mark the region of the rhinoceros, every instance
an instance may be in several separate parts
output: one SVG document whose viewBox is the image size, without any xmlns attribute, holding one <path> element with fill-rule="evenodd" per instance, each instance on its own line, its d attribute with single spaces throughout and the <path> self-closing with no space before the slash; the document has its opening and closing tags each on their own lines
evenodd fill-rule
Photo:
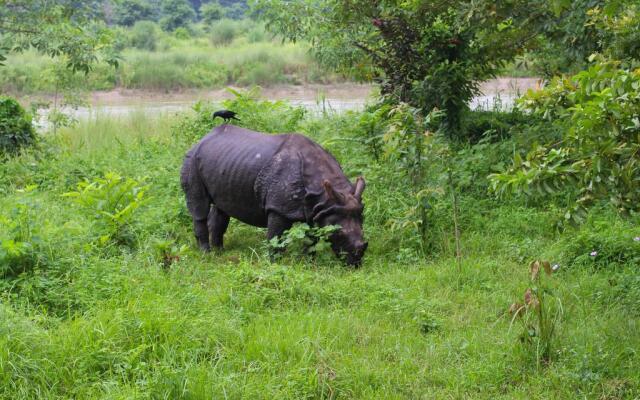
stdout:
<svg viewBox="0 0 640 400">
<path fill-rule="evenodd" d="M 212 245 L 216 248 L 222 249 L 224 234 L 232 217 L 250 225 L 267 228 L 267 239 L 278 237 L 296 222 L 305 222 L 312 226 L 339 225 L 340 229 L 328 237 L 333 251 L 350 265 L 359 266 L 367 246 L 363 236 L 363 213 L 362 194 L 365 188 L 365 180 L 361 177 L 357 178 L 354 184 L 350 182 L 333 156 L 314 141 L 300 134 L 287 134 L 269 135 L 231 125 L 225 124 L 215 128 L 187 152 L 181 172 L 181 184 L 186 196 L 187 207 L 192 217 L 195 236 L 202 250 L 209 251 Z"/>
</svg>

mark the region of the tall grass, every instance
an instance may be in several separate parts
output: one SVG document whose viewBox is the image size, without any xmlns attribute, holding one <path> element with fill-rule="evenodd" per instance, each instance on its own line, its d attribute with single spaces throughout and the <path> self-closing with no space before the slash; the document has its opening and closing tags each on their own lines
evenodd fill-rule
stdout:
<svg viewBox="0 0 640 400">
<path fill-rule="evenodd" d="M 339 76 L 319 67 L 310 57 L 305 44 L 284 44 L 270 39 L 262 26 L 252 23 L 223 20 L 213 25 L 205 35 L 191 39 L 180 39 L 164 34 L 153 42 L 155 51 L 126 47 L 122 52 L 122 61 L 118 70 L 98 63 L 88 75 L 78 74 L 70 78 L 70 87 L 88 90 L 105 90 L 117 88 L 172 91 L 193 88 L 221 88 L 227 85 L 249 86 L 254 85 L 266 86 L 280 84 L 326 83 L 343 80 Z M 0 69 L 0 90 L 16 94 L 51 93 L 57 89 L 54 71 L 54 61 L 30 51 L 24 53 L 11 55 L 6 66 Z M 135 26 L 131 40 L 133 46 L 145 38 L 139 38 L 141 34 Z M 122 35 L 127 35 L 127 31 L 123 31 Z"/>
<path fill-rule="evenodd" d="M 595 211 L 590 216 L 596 222 L 577 230 L 555 231 L 552 210 L 528 206 L 519 201 L 501 202 L 463 192 L 460 203 L 463 257 L 458 269 L 452 248 L 444 246 L 426 257 L 418 252 L 411 230 L 391 230 L 389 221 L 405 212 L 406 186 L 392 166 L 379 164 L 368 155 L 354 134 L 360 116 L 352 113 L 300 120 L 297 128 L 330 149 L 350 176 L 364 174 L 367 179 L 365 230 L 371 244 L 361 270 L 347 269 L 332 258 L 319 261 L 289 254 L 274 264 L 268 261 L 263 230 L 232 221 L 223 253 L 203 254 L 197 250 L 178 180 L 183 154 L 192 144 L 192 136 L 170 129 L 174 117 L 139 113 L 121 118 L 101 116 L 43 140 L 40 150 L 0 163 L 0 218 L 11 218 L 14 205 L 25 202 L 35 209 L 31 226 L 40 239 L 41 257 L 31 271 L 15 278 L 0 277 L 0 399 L 61 398 L 281 398 L 285 399 L 378 398 L 590 398 L 633 399 L 640 395 L 639 361 L 640 288 L 636 265 L 606 263 L 594 267 L 574 262 L 576 255 L 601 245 L 600 226 L 611 222 L 620 233 L 620 246 L 632 246 L 639 222 Z M 565 313 L 552 364 L 541 369 L 521 353 L 506 310 L 516 296 L 523 294 L 530 272 L 521 263 L 539 255 L 560 264 L 556 278 Z M 149 201 L 140 209 L 132 228 L 137 240 L 130 246 L 106 246 L 94 241 L 92 218 L 61 194 L 73 189 L 80 180 L 101 176 L 110 170 L 130 177 L 145 177 L 150 186 Z M 190 248 L 169 266 L 154 251 L 154 242 L 168 240 Z M 0 241 L 8 237 L 7 225 L 0 223 Z M 450 242 L 451 229 L 442 231 L 442 242 Z M 581 236 L 580 246 L 568 247 L 575 235 Z"/>
</svg>

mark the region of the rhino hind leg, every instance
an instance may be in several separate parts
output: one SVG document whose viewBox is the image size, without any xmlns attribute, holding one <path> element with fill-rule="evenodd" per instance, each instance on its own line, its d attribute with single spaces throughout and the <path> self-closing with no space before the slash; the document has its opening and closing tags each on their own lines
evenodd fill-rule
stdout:
<svg viewBox="0 0 640 400">
<path fill-rule="evenodd" d="M 211 206 L 212 201 L 204 185 L 199 178 L 192 163 L 193 159 L 190 151 L 185 160 L 181 173 L 181 184 L 184 190 L 188 209 L 192 217 L 193 221 L 194 232 L 200 248 L 204 251 L 210 251 L 209 234 L 207 226 L 207 221 Z"/>
<path fill-rule="evenodd" d="M 223 237 L 228 227 L 230 219 L 230 216 L 220 209 L 214 206 L 211 209 L 208 216 L 208 227 L 211 240 L 213 246 L 218 249 L 223 249 Z"/>
<path fill-rule="evenodd" d="M 188 207 L 193 219 L 194 232 L 200 248 L 204 251 L 210 251 L 209 232 L 207 225 L 207 219 L 210 207 L 210 203 L 205 201 L 188 201 Z"/>
</svg>

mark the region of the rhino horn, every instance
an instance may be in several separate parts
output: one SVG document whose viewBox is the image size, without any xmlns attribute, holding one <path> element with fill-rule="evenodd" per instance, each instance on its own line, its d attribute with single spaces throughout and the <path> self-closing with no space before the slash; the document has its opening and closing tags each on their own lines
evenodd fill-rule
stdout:
<svg viewBox="0 0 640 400">
<path fill-rule="evenodd" d="M 361 176 L 356 179 L 356 182 L 354 192 L 354 197 L 359 201 L 361 201 L 363 191 L 364 191 L 366 184 L 365 179 Z"/>
</svg>

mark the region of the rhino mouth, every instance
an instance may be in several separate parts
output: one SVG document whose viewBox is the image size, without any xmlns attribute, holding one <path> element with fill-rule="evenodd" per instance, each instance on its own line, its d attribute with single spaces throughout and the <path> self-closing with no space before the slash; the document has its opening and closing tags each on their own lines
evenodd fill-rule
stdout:
<svg viewBox="0 0 640 400">
<path fill-rule="evenodd" d="M 355 250 L 338 249 L 334 248 L 335 253 L 348 265 L 356 268 L 361 266 L 365 251 L 367 247 L 367 243 L 365 243 Z"/>
</svg>

